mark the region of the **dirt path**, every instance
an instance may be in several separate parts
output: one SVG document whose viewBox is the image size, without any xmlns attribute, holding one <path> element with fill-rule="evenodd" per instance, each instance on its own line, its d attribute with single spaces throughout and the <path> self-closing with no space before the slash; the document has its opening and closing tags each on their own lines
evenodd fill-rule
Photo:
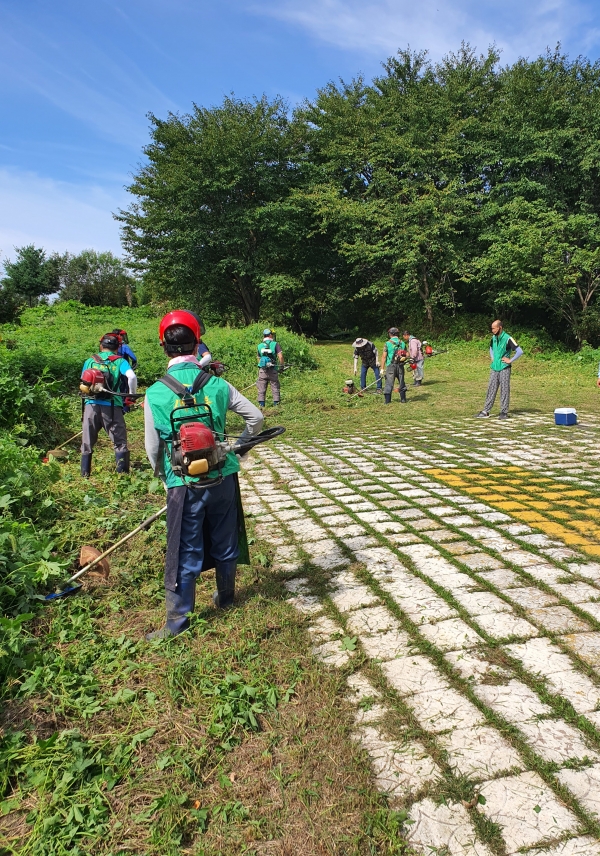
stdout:
<svg viewBox="0 0 600 856">
<path fill-rule="evenodd" d="M 317 657 L 347 677 L 348 695 L 356 705 L 355 739 L 368 751 L 378 788 L 409 810 L 408 839 L 416 852 L 482 856 L 528 852 L 550 856 L 593 856 L 600 853 L 600 567 L 600 423 L 590 420 L 574 429 L 556 429 L 547 418 L 520 415 L 506 424 L 467 419 L 416 430 L 391 430 L 374 436 L 326 438 L 260 447 L 245 465 L 243 485 L 247 513 L 273 516 L 282 526 L 257 521 L 256 534 L 276 547 L 274 569 L 286 574 L 291 603 L 306 616 Z"/>
</svg>

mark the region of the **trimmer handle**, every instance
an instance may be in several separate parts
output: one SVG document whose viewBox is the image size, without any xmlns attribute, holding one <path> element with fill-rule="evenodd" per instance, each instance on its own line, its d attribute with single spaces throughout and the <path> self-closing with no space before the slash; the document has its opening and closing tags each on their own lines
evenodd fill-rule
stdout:
<svg viewBox="0 0 600 856">
<path fill-rule="evenodd" d="M 268 441 L 285 433 L 286 429 L 285 427 L 280 426 L 264 430 L 259 434 L 240 444 L 237 444 L 232 447 L 232 450 L 236 455 L 241 456 L 245 454 L 255 446 L 266 441 Z"/>
</svg>

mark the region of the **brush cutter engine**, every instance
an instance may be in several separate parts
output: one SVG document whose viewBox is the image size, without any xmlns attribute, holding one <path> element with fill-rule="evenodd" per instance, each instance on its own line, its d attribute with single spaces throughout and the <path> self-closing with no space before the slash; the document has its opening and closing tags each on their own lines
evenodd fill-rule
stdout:
<svg viewBox="0 0 600 856">
<path fill-rule="evenodd" d="M 343 392 L 351 395 L 355 393 L 356 390 L 353 379 L 346 380 L 343 388 Z"/>
<path fill-rule="evenodd" d="M 193 477 L 204 476 L 211 470 L 218 468 L 225 458 L 221 445 L 216 440 L 214 432 L 206 425 L 197 421 L 189 421 L 181 424 L 172 445 L 171 462 L 174 472 L 181 477 Z"/>
<path fill-rule="evenodd" d="M 102 371 L 98 369 L 89 368 L 84 370 L 81 376 L 80 389 L 81 393 L 85 395 L 94 395 L 106 391 L 106 374 Z"/>
<path fill-rule="evenodd" d="M 216 432 L 211 408 L 205 404 L 194 404 L 194 399 L 190 398 L 187 402 L 173 410 L 170 417 L 171 425 L 170 460 L 173 472 L 192 488 L 204 488 L 218 484 L 223 480 L 222 467 L 231 448 L 229 443 L 221 439 Z M 190 413 L 192 406 L 196 412 Z"/>
</svg>

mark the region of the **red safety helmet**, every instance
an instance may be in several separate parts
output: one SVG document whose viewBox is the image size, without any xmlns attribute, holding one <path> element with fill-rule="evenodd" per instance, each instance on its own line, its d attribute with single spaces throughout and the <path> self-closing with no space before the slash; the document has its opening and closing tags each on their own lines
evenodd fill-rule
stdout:
<svg viewBox="0 0 600 856">
<path fill-rule="evenodd" d="M 164 343 L 164 335 L 167 329 L 173 326 L 179 325 L 184 326 L 192 331 L 197 343 L 201 341 L 201 324 L 198 318 L 194 313 L 184 310 L 177 310 L 169 313 L 162 318 L 159 327 L 159 337 L 161 345 Z"/>
</svg>

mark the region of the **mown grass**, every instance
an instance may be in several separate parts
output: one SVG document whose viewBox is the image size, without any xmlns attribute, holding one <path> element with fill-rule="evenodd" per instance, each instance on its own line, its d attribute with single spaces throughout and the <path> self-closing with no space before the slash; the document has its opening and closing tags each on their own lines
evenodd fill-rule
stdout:
<svg viewBox="0 0 600 856">
<path fill-rule="evenodd" d="M 342 679 L 312 659 L 302 617 L 286 605 L 281 575 L 270 569 L 271 545 L 257 540 L 252 546 L 253 566 L 241 570 L 239 605 L 222 615 L 211 608 L 212 579 L 200 582 L 197 612 L 191 631 L 167 644 L 147 644 L 143 634 L 163 621 L 164 604 L 161 580 L 165 542 L 164 522 L 157 524 L 114 557 L 110 585 L 87 583 L 83 594 L 48 606 L 34 624 L 36 656 L 3 691 L 1 762 L 0 854 L 176 854 L 403 854 L 402 819 L 374 789 L 365 755 L 348 739 L 353 723 Z M 405 424 L 416 431 L 433 421 L 448 422 L 475 414 L 483 404 L 489 364 L 485 342 L 451 344 L 449 352 L 427 361 L 425 386 L 410 391 L 408 404 L 385 407 L 380 396 L 349 399 L 341 390 L 352 371 L 351 344 L 316 343 L 312 348 L 318 371 L 291 369 L 282 379 L 283 405 L 266 411 L 267 424 L 285 424 L 291 441 L 314 437 L 375 435 Z M 131 476 L 116 478 L 107 440 L 101 440 L 90 482 L 79 480 L 77 442 L 51 494 L 61 513 L 53 529 L 57 559 L 73 559 L 84 542 L 105 547 L 163 504 L 163 494 L 145 463 L 141 412 L 129 415 L 133 468 Z M 597 410 L 596 366 L 567 359 L 548 360 L 526 356 L 514 366 L 512 411 L 546 414 L 550 428 L 555 406 L 576 406 L 583 418 Z M 163 358 L 155 339 L 156 318 L 126 312 L 109 326 L 126 325 L 149 380 L 162 371 Z M 255 360 L 249 346 L 247 358 L 233 365 L 227 378 L 241 387 L 253 381 Z M 70 330 L 68 365 L 100 330 Z M 18 348 L 44 339 L 32 328 L 14 332 Z M 76 400 L 71 424 L 63 426 L 65 438 L 78 429 Z"/>
<path fill-rule="evenodd" d="M 398 818 L 373 787 L 363 753 L 347 738 L 353 722 L 339 678 L 312 659 L 301 616 L 286 604 L 280 576 L 269 569 L 270 545 L 257 541 L 253 544 L 254 566 L 241 569 L 239 604 L 229 612 L 217 614 L 211 606 L 212 578 L 200 582 L 193 629 L 172 642 L 147 644 L 142 637 L 165 618 L 162 579 L 165 531 L 160 522 L 115 557 L 109 585 L 88 582 L 83 593 L 48 606 L 34 624 L 39 656 L 4 692 L 2 759 L 5 773 L 0 822 L 0 852 L 8 854 L 139 854 L 302 853 L 360 854 L 405 852 Z M 64 465 L 56 496 L 64 511 L 56 530 L 65 553 L 91 540 L 100 545 L 113 541 L 162 503 L 162 492 L 148 493 L 152 475 L 145 467 L 117 480 L 112 471 L 112 453 L 102 440 L 89 483 L 77 477 L 78 455 Z M 140 416 L 132 415 L 133 460 L 143 467 Z"/>
</svg>

